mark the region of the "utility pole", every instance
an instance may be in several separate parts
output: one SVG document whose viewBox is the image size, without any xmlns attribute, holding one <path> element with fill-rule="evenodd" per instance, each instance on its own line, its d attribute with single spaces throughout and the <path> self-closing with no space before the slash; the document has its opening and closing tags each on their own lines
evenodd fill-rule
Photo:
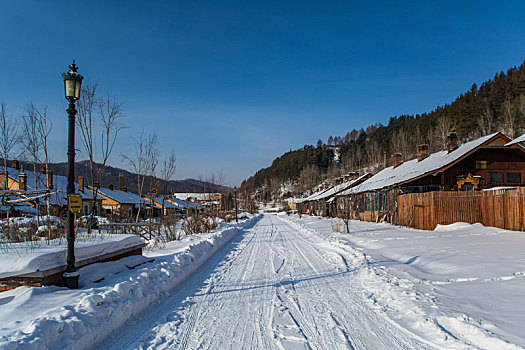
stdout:
<svg viewBox="0 0 525 350">
<path fill-rule="evenodd" d="M 235 210 L 235 214 L 236 224 L 238 221 L 238 216 L 237 201 L 236 190 L 236 186 L 234 186 L 234 198 Z"/>
</svg>

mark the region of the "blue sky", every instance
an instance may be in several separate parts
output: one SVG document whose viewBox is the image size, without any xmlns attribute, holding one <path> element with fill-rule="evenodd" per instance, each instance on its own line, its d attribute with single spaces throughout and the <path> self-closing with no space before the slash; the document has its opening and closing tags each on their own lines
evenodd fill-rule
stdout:
<svg viewBox="0 0 525 350">
<path fill-rule="evenodd" d="M 196 177 L 222 172 L 228 185 L 236 185 L 286 151 L 358 128 L 377 122 L 387 122 L 392 115 L 421 113 L 453 100 L 458 94 L 492 77 L 495 73 L 520 64 L 525 60 L 525 2 L 521 1 L 343 1 L 339 2 L 285 1 L 0 1 L 0 68 L 0 100 L 6 102 L 11 115 L 20 115 L 28 102 L 47 107 L 54 125 L 51 145 L 52 161 L 65 161 L 66 129 L 65 104 L 61 74 L 74 57 L 86 79 L 99 83 L 100 91 L 116 95 L 124 104 L 126 129 L 118 141 L 111 163 L 117 166 L 126 166 L 119 155 L 132 147 L 132 138 L 144 128 L 147 133 L 157 131 L 162 150 L 175 149 L 177 156 L 177 179 Z"/>
</svg>

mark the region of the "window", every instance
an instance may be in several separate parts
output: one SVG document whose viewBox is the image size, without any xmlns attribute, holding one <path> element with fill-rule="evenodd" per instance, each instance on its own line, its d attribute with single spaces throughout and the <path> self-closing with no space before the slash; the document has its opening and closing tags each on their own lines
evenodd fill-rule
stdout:
<svg viewBox="0 0 525 350">
<path fill-rule="evenodd" d="M 507 173 L 507 182 L 512 183 L 521 183 L 521 173 Z"/>
<path fill-rule="evenodd" d="M 487 167 L 487 161 L 476 161 L 476 169 L 486 169 Z"/>
<path fill-rule="evenodd" d="M 490 172 L 490 177 L 489 182 L 492 183 L 503 183 L 504 181 L 504 173 L 498 172 Z"/>
</svg>

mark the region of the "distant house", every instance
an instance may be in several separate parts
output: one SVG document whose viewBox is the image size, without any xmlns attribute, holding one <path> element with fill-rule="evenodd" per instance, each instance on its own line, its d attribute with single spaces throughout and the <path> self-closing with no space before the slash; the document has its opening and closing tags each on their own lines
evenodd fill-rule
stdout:
<svg viewBox="0 0 525 350">
<path fill-rule="evenodd" d="M 184 213 L 184 207 L 167 199 L 169 197 L 160 197 L 151 195 L 147 195 L 142 197 L 147 200 L 154 209 L 161 215 L 167 215 L 179 213 Z"/>
<path fill-rule="evenodd" d="M 118 216 L 122 218 L 132 218 L 138 211 L 139 204 L 142 203 L 144 209 L 148 208 L 147 207 L 145 198 L 141 200 L 139 196 L 130 192 L 108 188 L 99 188 L 97 191 L 99 196 L 103 197 L 102 203 L 102 207 L 106 215 L 111 215 Z M 93 191 L 92 187 L 87 189 Z"/>
<path fill-rule="evenodd" d="M 300 204 L 301 210 L 304 212 L 315 213 L 316 215 L 327 216 L 332 216 L 336 214 L 337 208 L 334 200 L 337 195 L 348 189 L 358 185 L 372 176 L 372 174 L 368 173 L 361 175 L 355 172 L 346 174 L 335 180 L 335 185 L 330 186 L 326 181 L 320 186 L 318 191 L 306 198 L 295 201 Z"/>
<path fill-rule="evenodd" d="M 173 193 L 174 197 L 181 200 L 186 201 L 197 203 L 207 208 L 221 210 L 222 194 L 220 193 Z"/>
<path fill-rule="evenodd" d="M 67 177 L 53 174 L 50 170 L 48 173 L 35 172 L 21 169 L 18 161 L 13 161 L 14 167 L 7 167 L 7 174 L 5 174 L 5 169 L 0 168 L 0 189 L 5 189 L 5 180 L 7 175 L 7 189 L 14 190 L 30 191 L 39 190 L 48 190 L 52 193 L 49 196 L 51 215 L 58 215 L 67 209 Z M 100 210 L 102 201 L 101 197 L 97 197 L 94 204 L 92 203 L 92 194 L 79 191 L 79 183 L 75 183 L 76 192 L 81 195 L 84 203 L 84 210 L 87 214 L 94 205 Z M 36 202 L 29 200 L 22 203 L 26 210 L 21 212 L 36 215 Z M 43 198 L 39 198 L 39 208 L 42 213 L 47 213 L 46 200 Z M 20 196 L 17 198 L 23 199 L 31 196 Z M 33 207 L 33 211 L 28 209 Z"/>
</svg>

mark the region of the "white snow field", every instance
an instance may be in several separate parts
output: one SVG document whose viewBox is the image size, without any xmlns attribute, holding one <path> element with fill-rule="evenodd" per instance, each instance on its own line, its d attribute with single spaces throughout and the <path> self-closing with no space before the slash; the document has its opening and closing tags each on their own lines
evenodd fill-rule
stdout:
<svg viewBox="0 0 525 350">
<path fill-rule="evenodd" d="M 139 258 L 89 266 L 81 270 L 81 289 L 74 291 L 56 287 L 20 288 L 0 294 L 0 348 L 12 349 L 324 349 L 519 349 L 525 345 L 524 329 L 525 283 L 525 233 L 459 223 L 440 227 L 434 231 L 420 231 L 383 224 L 351 222 L 351 235 L 333 232 L 334 222 L 323 218 L 265 214 L 235 225 L 228 225 L 212 233 L 188 236 L 148 255 L 154 262 Z M 133 270 L 125 268 L 141 264 Z"/>
</svg>

